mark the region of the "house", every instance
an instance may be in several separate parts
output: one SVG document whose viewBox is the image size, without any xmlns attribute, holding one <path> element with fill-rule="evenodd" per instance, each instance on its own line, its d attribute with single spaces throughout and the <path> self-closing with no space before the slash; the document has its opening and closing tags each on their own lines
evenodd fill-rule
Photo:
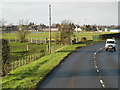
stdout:
<svg viewBox="0 0 120 90">
<path fill-rule="evenodd" d="M 104 31 L 107 32 L 108 32 L 108 28 L 105 28 Z"/>
<path fill-rule="evenodd" d="M 75 30 L 77 32 L 81 32 L 83 30 L 79 27 L 76 27 Z"/>
<path fill-rule="evenodd" d="M 110 32 L 120 32 L 120 29 L 110 29 Z"/>
<path fill-rule="evenodd" d="M 51 26 L 51 31 L 54 32 L 59 31 L 59 28 L 57 27 Z M 49 26 L 47 26 L 43 28 L 42 31 L 49 31 Z"/>
</svg>

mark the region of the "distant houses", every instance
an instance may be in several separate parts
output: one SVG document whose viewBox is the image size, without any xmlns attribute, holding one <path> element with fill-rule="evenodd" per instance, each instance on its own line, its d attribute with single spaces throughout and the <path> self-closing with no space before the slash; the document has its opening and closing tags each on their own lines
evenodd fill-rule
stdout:
<svg viewBox="0 0 120 90">
<path fill-rule="evenodd" d="M 82 30 L 80 26 L 76 26 L 74 30 L 77 32 L 81 32 Z"/>
<path fill-rule="evenodd" d="M 57 27 L 51 26 L 51 31 L 54 32 L 59 31 L 59 28 Z M 40 29 L 40 31 L 48 32 L 49 30 L 49 26 L 44 27 L 41 31 Z"/>
<path fill-rule="evenodd" d="M 120 32 L 120 29 L 111 29 L 110 32 Z"/>
<path fill-rule="evenodd" d="M 82 26 L 78 25 L 74 25 L 74 31 L 77 32 L 83 32 L 81 31 L 88 32 L 97 32 L 95 33 L 102 32 L 120 32 L 120 28 L 119 28 L 116 26 L 108 26 L 110 27 L 99 25 L 84 25 Z M 24 27 L 28 26 L 27 27 L 26 31 L 27 29 L 27 31 L 36 32 L 48 32 L 49 30 L 49 26 L 43 25 L 45 24 L 35 25 L 34 23 L 30 23 L 27 25 L 21 25 Z M 19 27 L 19 25 L 6 25 L 6 27 L 5 25 L 3 29 L 2 27 L 2 32 L 5 33 L 3 32 L 8 33 L 14 32 L 20 29 L 18 29 Z M 56 32 L 60 30 L 60 24 L 52 24 L 51 29 L 52 32 Z"/>
</svg>

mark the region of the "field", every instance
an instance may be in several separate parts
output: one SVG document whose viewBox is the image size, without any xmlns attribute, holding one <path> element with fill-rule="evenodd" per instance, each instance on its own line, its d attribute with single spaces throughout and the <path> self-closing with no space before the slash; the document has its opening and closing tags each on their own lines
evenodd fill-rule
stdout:
<svg viewBox="0 0 120 90">
<path fill-rule="evenodd" d="M 62 59 L 78 47 L 84 46 L 87 44 L 76 44 L 74 45 L 64 46 L 64 47 L 57 51 L 52 53 L 52 54 L 47 55 L 41 58 L 40 59 L 29 64 L 24 66 L 22 66 L 10 72 L 7 76 L 2 79 L 2 82 L 1 81 L 0 83 L 2 83 L 2 87 L 4 89 L 9 88 L 14 89 L 14 88 L 18 89 L 22 89 L 26 88 L 29 89 L 36 88 L 37 83 L 43 79 L 50 71 L 60 63 Z"/>
<path fill-rule="evenodd" d="M 42 53 L 43 55 L 47 55 L 48 53 L 48 43 L 41 44 L 29 43 L 12 42 L 11 42 L 9 43 L 10 49 L 10 61 L 13 61 L 21 59 L 25 57 L 26 56 L 27 56 L 38 53 Z M 74 32 L 74 34 L 78 39 L 76 40 L 80 41 L 82 37 L 86 37 L 88 41 L 89 40 L 92 40 L 92 35 L 96 35 L 105 34 L 105 32 L 103 33 L 97 33 L 99 34 L 88 32 L 80 32 L 78 33 Z M 29 39 L 27 38 L 32 37 L 34 39 L 39 38 L 37 39 L 41 39 L 39 40 L 47 38 L 49 37 L 49 33 L 47 32 L 41 32 L 39 33 L 31 33 L 25 38 Z M 2 38 L 8 39 L 11 38 L 9 39 L 13 39 L 17 38 L 17 34 L 15 33 L 3 33 Z M 63 46 L 61 45 L 52 44 L 52 52 L 53 52 L 59 48 L 60 48 Z M 53 39 L 56 34 L 56 32 L 52 32 L 52 37 Z"/>
<path fill-rule="evenodd" d="M 92 35 L 94 35 L 107 34 L 111 32 L 101 32 L 97 33 L 85 32 L 80 32 L 78 33 L 74 32 L 74 34 L 78 39 L 80 42 L 81 38 L 81 37 L 85 37 L 89 40 L 92 39 Z M 39 33 L 31 33 L 27 35 L 26 39 L 33 38 L 31 39 L 36 40 L 36 38 L 39 40 L 46 40 L 44 39 L 49 38 L 49 32 L 41 32 Z M 2 36 L 2 38 L 9 39 L 9 38 L 13 40 L 18 39 L 18 38 L 16 33 L 3 33 Z M 53 40 L 55 38 L 56 32 L 52 32 L 51 35 Z"/>
<path fill-rule="evenodd" d="M 25 43 L 15 42 L 11 42 L 9 43 L 10 49 L 10 57 L 11 61 L 14 61 L 22 58 L 26 56 L 33 55 L 33 54 L 42 53 L 42 55 L 47 55 L 48 53 L 48 43 L 44 44 L 40 44 L 30 43 Z M 52 47 L 52 52 L 53 52 L 59 48 L 63 47 L 61 46 L 63 45 L 57 45 L 53 43 L 52 42 L 52 46 L 51 49 Z"/>
<path fill-rule="evenodd" d="M 14 61 L 22 58 L 29 55 L 36 54 L 37 53 L 44 52 L 45 55 L 47 53 L 46 50 L 47 52 L 46 48 L 47 50 L 46 46 L 48 45 L 44 44 L 41 44 L 40 46 L 40 44 L 26 43 L 15 42 L 11 42 L 9 43 L 10 49 L 10 61 Z M 28 52 L 27 49 L 27 44 L 28 46 Z"/>
</svg>

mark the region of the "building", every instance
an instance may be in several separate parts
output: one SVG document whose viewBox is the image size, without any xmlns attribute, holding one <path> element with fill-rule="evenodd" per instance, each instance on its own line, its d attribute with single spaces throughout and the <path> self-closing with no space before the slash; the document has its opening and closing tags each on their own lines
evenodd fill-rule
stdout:
<svg viewBox="0 0 120 90">
<path fill-rule="evenodd" d="M 73 29 L 77 32 L 81 32 L 83 30 L 79 27 L 75 27 L 77 28 Z"/>
<path fill-rule="evenodd" d="M 54 32 L 59 31 L 59 29 L 60 28 L 56 27 L 51 26 L 51 31 Z M 45 32 L 49 31 L 49 26 L 47 26 L 43 28 L 42 31 L 47 31 Z"/>
<path fill-rule="evenodd" d="M 110 29 L 110 32 L 120 32 L 120 29 Z"/>
</svg>

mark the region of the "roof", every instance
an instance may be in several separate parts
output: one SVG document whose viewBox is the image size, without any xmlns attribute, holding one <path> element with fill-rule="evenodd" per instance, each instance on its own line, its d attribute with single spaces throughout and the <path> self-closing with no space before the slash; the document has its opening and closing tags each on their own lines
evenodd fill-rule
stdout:
<svg viewBox="0 0 120 90">
<path fill-rule="evenodd" d="M 105 41 L 115 41 L 115 39 L 108 39 Z"/>
</svg>

